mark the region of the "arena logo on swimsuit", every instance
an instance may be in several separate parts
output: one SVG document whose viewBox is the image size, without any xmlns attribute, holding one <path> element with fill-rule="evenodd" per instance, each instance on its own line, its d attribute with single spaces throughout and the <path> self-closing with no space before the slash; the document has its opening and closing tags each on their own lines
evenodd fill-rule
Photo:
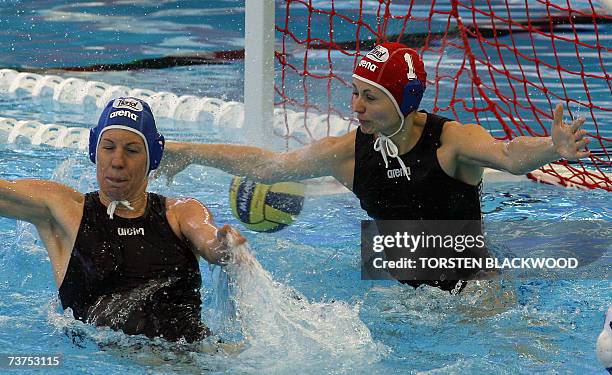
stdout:
<svg viewBox="0 0 612 375">
<path fill-rule="evenodd" d="M 391 170 L 387 170 L 387 177 L 390 179 L 401 177 L 406 175 L 402 169 L 389 169 Z M 410 181 L 410 173 L 411 175 L 410 167 L 406 167 L 407 169 L 408 175 L 406 176 Z"/>
<path fill-rule="evenodd" d="M 128 236 L 143 235 L 144 237 L 144 228 L 117 228 L 118 235 L 123 236 Z"/>
</svg>

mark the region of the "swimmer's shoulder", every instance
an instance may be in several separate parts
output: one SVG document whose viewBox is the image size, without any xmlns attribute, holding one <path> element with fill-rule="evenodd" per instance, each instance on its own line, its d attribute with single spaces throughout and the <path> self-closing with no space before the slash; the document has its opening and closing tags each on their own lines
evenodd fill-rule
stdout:
<svg viewBox="0 0 612 375">
<path fill-rule="evenodd" d="M 179 238 L 183 238 L 183 236 L 180 223 L 186 218 L 194 218 L 209 222 L 214 222 L 211 214 L 207 207 L 201 202 L 195 198 L 187 197 L 176 198 L 172 197 L 166 197 L 166 218 L 172 230 Z"/>
<path fill-rule="evenodd" d="M 67 264 L 71 249 L 74 244 L 83 215 L 84 195 L 69 186 L 52 181 L 44 180 L 27 180 L 28 189 L 36 192 L 38 202 L 42 209 L 32 210 L 30 218 L 25 219 L 35 225 L 42 240 L 49 253 L 56 275 L 63 275 L 62 267 Z"/>
<path fill-rule="evenodd" d="M 190 197 L 166 197 L 166 213 L 173 215 L 179 215 L 191 211 L 208 211 L 207 207 L 203 203 L 197 199 Z"/>
<path fill-rule="evenodd" d="M 47 205 L 53 218 L 61 225 L 67 227 L 67 232 L 72 232 L 79 227 L 82 217 L 85 198 L 84 194 L 66 185 L 52 181 L 45 181 L 44 188 L 48 197 Z"/>
<path fill-rule="evenodd" d="M 85 195 L 71 187 L 54 181 L 43 181 L 42 187 L 48 195 L 48 199 L 55 202 L 59 203 L 70 204 L 80 208 L 84 205 Z M 60 200 L 59 202 L 56 200 Z"/>
<path fill-rule="evenodd" d="M 451 120 L 444 123 L 441 138 L 442 145 L 449 144 L 451 145 L 462 142 L 468 142 L 475 137 L 483 135 L 483 134 L 488 135 L 488 131 L 480 125 L 471 123 L 463 124 L 458 121 Z"/>
<path fill-rule="evenodd" d="M 355 129 L 341 136 L 328 136 L 312 143 L 310 147 L 312 151 L 323 157 L 325 157 L 332 159 L 340 159 L 340 160 L 354 157 L 355 149 L 354 147 L 357 129 Z"/>
<path fill-rule="evenodd" d="M 66 185 L 54 181 L 38 179 L 24 179 L 18 181 L 23 194 L 28 195 L 30 200 L 46 206 L 50 217 L 57 217 L 64 213 L 73 214 L 81 211 L 84 203 L 84 195 L 76 190 Z"/>
<path fill-rule="evenodd" d="M 357 128 L 343 135 L 335 137 L 333 136 L 327 137 L 315 142 L 309 148 L 308 153 L 302 156 L 303 160 L 313 166 L 313 170 L 312 177 L 328 176 L 332 176 L 345 186 L 351 189 L 353 185 L 353 177 L 355 166 L 355 139 L 357 132 Z"/>
</svg>

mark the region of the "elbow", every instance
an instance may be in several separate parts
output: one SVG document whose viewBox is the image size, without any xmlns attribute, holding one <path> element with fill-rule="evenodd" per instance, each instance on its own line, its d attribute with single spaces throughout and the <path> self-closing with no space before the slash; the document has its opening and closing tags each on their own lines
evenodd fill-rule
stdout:
<svg viewBox="0 0 612 375">
<path fill-rule="evenodd" d="M 530 170 L 524 161 L 517 155 L 516 150 L 513 150 L 515 144 L 515 140 L 507 142 L 509 141 L 503 143 L 503 146 L 501 151 L 503 163 L 502 169 L 513 175 L 523 175 L 531 171 Z"/>
<path fill-rule="evenodd" d="M 524 169 L 520 162 L 518 161 L 513 160 L 509 157 L 503 168 L 505 171 L 513 175 L 521 175 L 525 174 Z"/>
<path fill-rule="evenodd" d="M 514 175 L 525 175 L 533 171 L 533 168 L 532 168 L 524 163 L 519 161 L 512 161 L 506 170 L 510 173 Z"/>
<path fill-rule="evenodd" d="M 507 172 L 513 175 L 522 175 L 526 173 L 522 167 L 517 163 L 511 163 L 506 169 Z"/>
</svg>

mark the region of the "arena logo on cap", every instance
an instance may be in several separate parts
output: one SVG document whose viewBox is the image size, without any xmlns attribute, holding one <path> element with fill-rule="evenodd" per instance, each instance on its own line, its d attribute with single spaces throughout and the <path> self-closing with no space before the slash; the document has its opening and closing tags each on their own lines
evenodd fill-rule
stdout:
<svg viewBox="0 0 612 375">
<path fill-rule="evenodd" d="M 379 62 L 385 62 L 387 61 L 389 57 L 389 53 L 387 48 L 382 46 L 378 45 L 371 51 L 366 55 L 366 57 L 374 61 Z"/>
<path fill-rule="evenodd" d="M 120 98 L 115 100 L 113 103 L 113 107 L 116 108 L 123 108 L 128 109 L 139 112 L 143 111 L 143 107 L 141 102 L 140 101 L 128 98 Z"/>
<path fill-rule="evenodd" d="M 365 60 L 361 60 L 359 64 L 357 64 L 361 67 L 363 67 L 371 71 L 371 72 L 375 72 L 378 67 L 374 64 L 370 62 Z"/>
<path fill-rule="evenodd" d="M 136 114 L 126 110 L 118 110 L 120 111 L 115 111 L 110 114 L 109 118 L 113 118 L 119 116 L 123 117 L 127 117 L 135 121 L 138 121 L 138 115 L 136 115 Z"/>
</svg>

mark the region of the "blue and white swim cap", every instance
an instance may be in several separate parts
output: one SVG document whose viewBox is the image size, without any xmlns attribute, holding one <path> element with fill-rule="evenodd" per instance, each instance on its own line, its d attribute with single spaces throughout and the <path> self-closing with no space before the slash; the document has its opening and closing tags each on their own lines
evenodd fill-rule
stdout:
<svg viewBox="0 0 612 375">
<path fill-rule="evenodd" d="M 157 130 L 154 117 L 148 104 L 141 99 L 130 97 L 120 97 L 112 100 L 107 104 L 100 117 L 97 126 L 90 129 L 89 146 L 89 157 L 92 162 L 96 164 L 96 151 L 102 135 L 104 131 L 112 129 L 118 129 L 127 130 L 135 133 L 142 137 L 148 154 L 147 172 L 158 168 L 162 158 L 165 141 L 164 137 Z"/>
</svg>

